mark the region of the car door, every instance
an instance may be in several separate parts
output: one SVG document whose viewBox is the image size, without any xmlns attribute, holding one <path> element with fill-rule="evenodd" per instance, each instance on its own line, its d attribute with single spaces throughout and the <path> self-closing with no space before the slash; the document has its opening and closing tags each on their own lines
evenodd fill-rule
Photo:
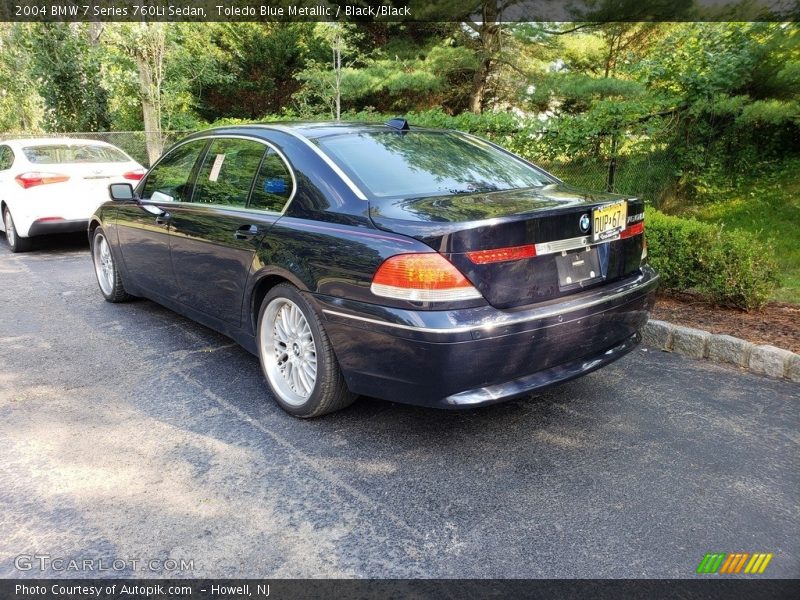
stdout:
<svg viewBox="0 0 800 600">
<path fill-rule="evenodd" d="M 178 292 L 170 256 L 169 232 L 173 209 L 191 198 L 196 166 L 208 143 L 207 139 L 189 141 L 175 148 L 156 163 L 140 186 L 140 200 L 119 204 L 116 220 L 117 233 L 123 261 L 128 275 L 136 286 L 150 291 L 163 297 L 174 299 Z"/>
<path fill-rule="evenodd" d="M 179 300 L 216 318 L 236 326 L 240 324 L 242 303 L 245 287 L 255 253 L 268 230 L 280 216 L 284 206 L 293 193 L 294 181 L 290 169 L 273 147 L 261 140 L 239 137 L 220 137 L 212 140 L 199 167 L 191 203 L 177 207 L 172 212 L 170 241 L 172 261 L 178 287 Z"/>
</svg>

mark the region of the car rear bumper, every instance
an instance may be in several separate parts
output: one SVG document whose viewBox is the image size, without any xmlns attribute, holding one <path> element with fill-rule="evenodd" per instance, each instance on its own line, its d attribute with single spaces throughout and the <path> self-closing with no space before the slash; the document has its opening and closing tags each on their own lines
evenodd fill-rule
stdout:
<svg viewBox="0 0 800 600">
<path fill-rule="evenodd" d="M 34 220 L 28 228 L 27 237 L 64 233 L 86 232 L 88 226 L 88 219 L 66 220 L 60 219 L 58 220 Z"/>
<path fill-rule="evenodd" d="M 586 374 L 618 359 L 636 346 L 653 304 L 659 276 L 646 265 L 637 275 L 590 291 L 520 310 L 499 310 L 489 306 L 451 311 L 409 311 L 321 296 L 314 297 L 326 321 L 326 328 L 348 385 L 353 392 L 405 403 L 448 408 L 471 407 L 492 404 Z"/>
</svg>

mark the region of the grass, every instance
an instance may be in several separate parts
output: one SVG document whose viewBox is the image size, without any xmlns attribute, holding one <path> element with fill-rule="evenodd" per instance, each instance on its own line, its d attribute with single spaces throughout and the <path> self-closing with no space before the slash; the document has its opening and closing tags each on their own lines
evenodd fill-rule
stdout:
<svg viewBox="0 0 800 600">
<path fill-rule="evenodd" d="M 704 184 L 691 204 L 668 211 L 683 216 L 693 216 L 702 221 L 720 224 L 727 228 L 746 230 L 771 240 L 776 253 L 775 258 L 781 269 L 782 284 L 773 295 L 773 300 L 800 304 L 800 159 L 790 159 L 779 165 L 767 165 L 754 168 L 752 173 L 737 176 L 734 180 L 728 179 Z"/>
</svg>

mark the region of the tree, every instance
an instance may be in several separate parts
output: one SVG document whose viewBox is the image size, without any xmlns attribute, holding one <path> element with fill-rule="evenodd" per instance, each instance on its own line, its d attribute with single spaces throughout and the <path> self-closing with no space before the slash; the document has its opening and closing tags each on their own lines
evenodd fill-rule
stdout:
<svg viewBox="0 0 800 600">
<path fill-rule="evenodd" d="M 100 52 L 91 39 L 91 29 L 85 24 L 41 23 L 22 30 L 26 34 L 20 37 L 31 57 L 30 66 L 38 84 L 38 89 L 46 107 L 45 126 L 48 130 L 62 132 L 99 131 L 108 129 L 110 125 L 107 92 L 101 83 Z"/>
<path fill-rule="evenodd" d="M 356 72 L 352 67 L 358 57 L 358 51 L 355 42 L 361 35 L 354 25 L 337 22 L 321 22 L 316 25 L 315 35 L 323 44 L 328 46 L 330 54 L 328 60 L 319 60 L 312 58 L 308 60 L 306 69 L 297 73 L 296 78 L 306 88 L 296 95 L 295 99 L 307 107 L 321 103 L 329 109 L 333 118 L 340 121 L 342 104 L 343 88 L 346 84 L 345 79 L 352 79 Z M 343 55 L 346 61 L 343 65 Z"/>
<path fill-rule="evenodd" d="M 474 113 L 479 114 L 483 111 L 487 86 L 498 56 L 501 50 L 502 24 L 499 20 L 500 14 L 497 0 L 484 0 L 481 9 L 482 20 L 478 23 L 468 19 L 463 23 L 472 30 L 476 35 L 475 41 L 477 49 L 478 65 L 473 75 L 472 86 L 469 103 L 469 109 Z"/>
<path fill-rule="evenodd" d="M 222 117 L 254 119 L 273 113 L 279 113 L 291 104 L 292 97 L 304 84 L 295 76 L 306 67 L 309 59 L 326 60 L 331 51 L 317 35 L 317 28 L 314 23 L 243 23 L 213 24 L 203 23 L 202 49 L 198 49 L 205 58 L 214 57 L 203 77 L 193 80 L 191 87 L 201 115 L 212 121 Z"/>
<path fill-rule="evenodd" d="M 7 131 L 34 132 L 40 129 L 44 115 L 44 101 L 38 92 L 37 82 L 33 73 L 31 53 L 27 51 L 24 30 L 30 25 L 19 23 L 0 23 L 0 130 Z"/>
</svg>

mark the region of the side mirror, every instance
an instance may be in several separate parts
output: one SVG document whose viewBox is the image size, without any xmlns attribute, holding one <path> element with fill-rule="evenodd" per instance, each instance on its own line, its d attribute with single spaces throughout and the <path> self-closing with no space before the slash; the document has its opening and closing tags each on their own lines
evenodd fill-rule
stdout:
<svg viewBox="0 0 800 600">
<path fill-rule="evenodd" d="M 129 201 L 135 199 L 134 191 L 132 185 L 128 183 L 115 183 L 109 185 L 110 198 L 114 201 Z"/>
</svg>

